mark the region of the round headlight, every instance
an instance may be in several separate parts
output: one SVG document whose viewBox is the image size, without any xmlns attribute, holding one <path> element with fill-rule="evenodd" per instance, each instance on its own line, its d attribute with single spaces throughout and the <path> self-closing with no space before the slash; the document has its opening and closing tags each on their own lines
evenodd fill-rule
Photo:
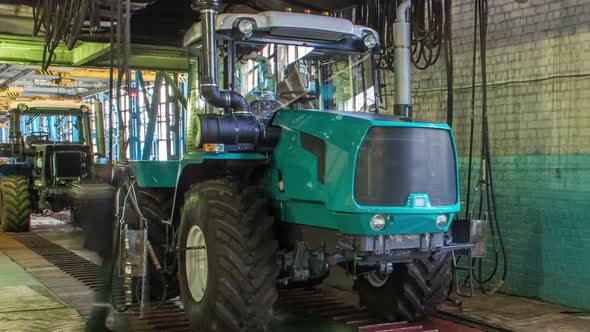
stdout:
<svg viewBox="0 0 590 332">
<path fill-rule="evenodd" d="M 436 223 L 437 227 L 442 228 L 444 228 L 448 223 L 448 218 L 446 215 L 442 214 L 438 216 L 437 215 Z"/>
<path fill-rule="evenodd" d="M 369 49 L 371 49 L 378 45 L 378 41 L 376 37 L 376 36 L 370 33 L 364 36 L 363 41 L 364 45 Z"/>
<path fill-rule="evenodd" d="M 237 27 L 240 32 L 246 36 L 251 36 L 252 33 L 254 29 L 254 24 L 251 20 L 245 19 L 243 19 L 238 22 Z"/>
<path fill-rule="evenodd" d="M 89 112 L 89 110 L 90 110 L 88 106 L 84 105 L 83 104 L 80 108 L 81 111 L 87 113 L 85 112 Z"/>
<path fill-rule="evenodd" d="M 370 225 L 372 229 L 376 231 L 380 231 L 384 229 L 386 225 L 386 217 L 380 214 L 376 214 L 371 220 Z"/>
<path fill-rule="evenodd" d="M 36 187 L 40 187 L 44 184 L 43 183 L 40 179 L 36 179 L 35 181 L 34 179 L 34 186 Z"/>
<path fill-rule="evenodd" d="M 21 103 L 17 105 L 18 110 L 22 112 L 25 112 L 28 108 L 28 106 L 26 104 L 22 103 Z"/>
</svg>

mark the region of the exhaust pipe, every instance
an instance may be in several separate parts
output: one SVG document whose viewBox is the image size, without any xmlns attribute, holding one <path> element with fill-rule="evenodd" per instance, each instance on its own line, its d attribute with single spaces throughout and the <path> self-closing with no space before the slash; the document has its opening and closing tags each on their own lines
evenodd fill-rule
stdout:
<svg viewBox="0 0 590 332">
<path fill-rule="evenodd" d="M 393 25 L 394 39 L 394 55 L 395 61 L 394 65 L 395 77 L 395 94 L 394 115 L 407 118 L 412 118 L 411 74 L 411 33 L 409 19 L 411 4 L 411 0 L 406 0 L 398 6 L 396 14 L 396 20 Z"/>
<path fill-rule="evenodd" d="M 216 60 L 215 21 L 220 2 L 219 0 L 194 0 L 194 7 L 200 8 L 201 18 L 201 26 L 203 45 L 204 58 L 203 69 L 203 75 L 201 79 L 201 95 L 207 103 L 215 107 L 232 108 L 235 113 L 249 113 L 249 105 L 245 97 L 234 91 L 228 91 L 220 90 L 217 79 L 216 66 Z"/>
</svg>

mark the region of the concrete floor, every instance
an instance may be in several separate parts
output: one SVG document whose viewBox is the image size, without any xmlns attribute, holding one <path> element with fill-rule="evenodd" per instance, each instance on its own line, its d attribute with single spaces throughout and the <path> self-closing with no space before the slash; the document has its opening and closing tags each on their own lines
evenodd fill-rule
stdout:
<svg viewBox="0 0 590 332">
<path fill-rule="evenodd" d="M 27 271 L 12 261 L 4 252 L 14 253 L 19 251 L 26 250 L 21 244 L 0 232 L 0 331 L 4 332 L 23 331 L 83 331 L 84 320 L 76 310 L 65 303 L 30 274 L 31 270 Z"/>
<path fill-rule="evenodd" d="M 27 255 L 25 247 L 0 231 L 0 299 L 0 331 L 83 331 L 83 317 L 73 307 L 69 306 L 31 275 L 51 267 L 35 263 L 33 256 L 24 269 L 8 257 L 16 252 Z M 590 317 L 570 315 L 563 313 L 578 311 L 574 309 L 527 299 L 497 294 L 490 296 L 480 294 L 472 299 L 461 299 L 464 303 L 461 308 L 445 304 L 440 308 L 447 313 L 479 321 L 508 330 L 519 331 L 590 331 Z M 66 222 L 47 217 L 35 217 L 33 224 L 32 231 L 64 247 L 93 262 L 99 263 L 99 258 L 93 253 L 82 248 L 83 237 L 80 230 L 74 228 Z M 280 309 L 273 323 L 273 331 L 289 332 L 294 331 L 340 332 L 355 331 L 341 324 L 311 317 L 302 317 Z M 478 330 L 465 327 L 459 328 L 445 320 L 434 318 L 423 324 L 425 328 L 443 331 L 469 332 Z M 345 276 L 334 274 L 330 283 L 346 288 L 349 283 Z M 334 290 L 353 304 L 357 300 L 355 295 L 349 292 Z M 71 294 L 88 300 L 92 294 L 88 291 Z M 68 220 L 63 216 L 57 216 L 63 220 Z"/>
<path fill-rule="evenodd" d="M 461 298 L 463 304 L 461 308 L 447 304 L 443 305 L 440 309 L 444 312 L 483 322 L 509 330 L 526 332 L 547 331 L 573 332 L 582 331 L 590 331 L 590 312 L 586 315 L 582 314 L 578 316 L 567 313 L 570 312 L 581 312 L 576 309 L 529 299 L 501 294 L 496 294 L 489 296 L 480 293 L 470 299 Z"/>
</svg>

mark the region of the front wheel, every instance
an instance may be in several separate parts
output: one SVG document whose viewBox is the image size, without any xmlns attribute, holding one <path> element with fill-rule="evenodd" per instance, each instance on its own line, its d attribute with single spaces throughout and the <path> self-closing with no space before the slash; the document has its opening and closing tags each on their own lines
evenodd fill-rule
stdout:
<svg viewBox="0 0 590 332">
<path fill-rule="evenodd" d="M 276 281 L 278 266 L 275 261 L 277 245 L 272 232 L 273 219 L 268 212 L 267 201 L 262 193 L 254 187 L 239 188 L 238 184 L 229 180 L 224 179 L 206 181 L 192 186 L 185 196 L 185 200 L 181 213 L 179 240 L 179 273 L 181 296 L 192 331 L 247 331 L 258 332 L 268 330 L 273 314 L 273 306 L 277 298 Z"/>
<path fill-rule="evenodd" d="M 425 316 L 436 312 L 437 306 L 446 300 L 452 280 L 452 272 L 450 254 L 440 252 L 427 258 L 417 259 L 409 263 L 395 265 L 392 273 L 387 277 L 371 274 L 358 278 L 356 286 L 359 293 L 360 301 L 371 312 L 375 315 L 393 321 L 400 320 L 413 321 L 420 320 Z"/>
<path fill-rule="evenodd" d="M 0 209 L 2 225 L 2 230 L 6 232 L 25 232 L 29 231 L 30 225 L 31 205 L 29 187 L 29 182 L 26 177 L 18 176 L 7 176 L 2 178 L 0 183 L 1 205 Z"/>
</svg>

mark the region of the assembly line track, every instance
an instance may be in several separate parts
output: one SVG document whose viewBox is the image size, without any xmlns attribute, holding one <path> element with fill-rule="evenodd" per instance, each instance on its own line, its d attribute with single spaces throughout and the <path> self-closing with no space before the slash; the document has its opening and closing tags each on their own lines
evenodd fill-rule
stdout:
<svg viewBox="0 0 590 332">
<path fill-rule="evenodd" d="M 13 233 L 9 235 L 48 262 L 61 270 L 54 273 L 46 273 L 35 276 L 65 302 L 80 311 L 82 315 L 88 315 L 92 300 L 92 291 L 101 285 L 100 267 L 75 253 L 35 233 Z M 434 332 L 439 330 L 426 328 L 419 323 L 397 322 L 386 322 L 374 317 L 364 309 L 346 302 L 336 296 L 329 294 L 317 289 L 298 289 L 281 289 L 278 303 L 278 307 L 299 314 L 311 315 L 323 319 L 327 322 L 334 321 L 343 325 L 343 330 L 365 332 Z M 176 303 L 171 302 L 159 305 L 152 305 L 140 315 L 139 307 L 134 305 L 126 312 L 118 315 L 120 319 L 114 318 L 127 323 L 136 331 L 189 331 L 189 324 L 185 317 L 183 309 Z M 481 330 L 491 330 L 484 327 L 468 324 L 464 321 L 456 327 L 474 326 Z M 73 283 L 63 276 L 63 272 L 79 283 Z M 451 317 L 440 317 L 449 320 L 456 320 Z M 12 258 L 19 264 L 19 257 Z M 86 286 L 86 293 L 82 290 Z"/>
</svg>

